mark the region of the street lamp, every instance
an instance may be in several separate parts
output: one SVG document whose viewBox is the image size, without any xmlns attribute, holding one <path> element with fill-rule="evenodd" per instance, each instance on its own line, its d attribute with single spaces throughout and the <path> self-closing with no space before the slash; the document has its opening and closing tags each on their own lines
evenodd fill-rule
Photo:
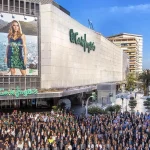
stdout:
<svg viewBox="0 0 150 150">
<path fill-rule="evenodd" d="M 109 93 L 109 98 L 112 104 L 113 106 L 114 104 L 114 103 L 112 99 L 113 97 L 113 93 Z"/>
<path fill-rule="evenodd" d="M 130 88 L 130 95 L 132 92 L 132 88 Z"/>
<path fill-rule="evenodd" d="M 86 116 L 87 118 L 88 110 L 88 103 L 90 98 L 92 98 L 92 100 L 96 100 L 96 93 L 94 92 L 91 93 L 93 94 L 89 97 L 88 98 L 86 102 L 86 107 L 85 105 L 86 112 Z"/>
</svg>

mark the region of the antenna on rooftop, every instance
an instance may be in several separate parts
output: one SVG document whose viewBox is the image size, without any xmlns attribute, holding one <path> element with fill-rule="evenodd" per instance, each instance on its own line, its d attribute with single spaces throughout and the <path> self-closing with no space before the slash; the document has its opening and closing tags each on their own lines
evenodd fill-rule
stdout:
<svg viewBox="0 0 150 150">
<path fill-rule="evenodd" d="M 91 21 L 88 19 L 89 28 L 93 30 L 94 30 L 93 24 L 92 21 Z"/>
</svg>

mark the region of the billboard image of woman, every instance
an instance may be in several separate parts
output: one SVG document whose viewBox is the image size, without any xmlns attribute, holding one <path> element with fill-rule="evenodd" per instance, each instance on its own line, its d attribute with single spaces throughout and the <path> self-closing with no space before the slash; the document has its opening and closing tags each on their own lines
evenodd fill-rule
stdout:
<svg viewBox="0 0 150 150">
<path fill-rule="evenodd" d="M 16 69 L 17 67 L 20 71 L 22 75 L 26 75 L 26 68 L 27 58 L 27 54 L 26 41 L 25 36 L 22 32 L 21 26 L 19 22 L 15 20 L 13 20 L 10 25 L 9 33 L 8 34 L 8 45 L 6 50 L 6 54 L 5 61 L 7 63 L 7 67 L 10 69 L 11 75 L 15 75 L 16 73 L 15 67 Z"/>
<path fill-rule="evenodd" d="M 12 14 L 7 13 L 3 13 L 3 17 L 0 16 L 0 67 L 0 76 L 9 75 L 15 76 L 16 75 L 26 76 L 27 75 L 38 75 L 38 58 L 39 60 L 38 51 L 38 20 L 34 18 L 36 17 L 28 16 L 24 17 L 24 15 L 20 15 L 16 14 L 12 16 Z"/>
</svg>

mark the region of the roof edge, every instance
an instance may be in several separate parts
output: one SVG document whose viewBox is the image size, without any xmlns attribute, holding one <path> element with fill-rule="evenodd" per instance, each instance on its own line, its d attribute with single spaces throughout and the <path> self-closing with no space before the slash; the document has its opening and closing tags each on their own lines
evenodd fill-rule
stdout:
<svg viewBox="0 0 150 150">
<path fill-rule="evenodd" d="M 143 37 L 142 35 L 135 34 L 125 33 L 122 33 L 118 34 L 106 37 L 109 38 L 119 36 L 124 35 L 128 35 L 132 36 Z"/>
</svg>

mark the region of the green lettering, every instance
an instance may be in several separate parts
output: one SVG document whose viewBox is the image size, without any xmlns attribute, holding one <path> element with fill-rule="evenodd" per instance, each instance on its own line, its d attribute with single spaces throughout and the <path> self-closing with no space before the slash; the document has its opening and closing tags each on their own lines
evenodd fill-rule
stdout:
<svg viewBox="0 0 150 150">
<path fill-rule="evenodd" d="M 0 88 L 0 91 L 4 91 L 4 88 Z"/>
<path fill-rule="evenodd" d="M 80 44 L 81 43 L 81 39 L 79 38 L 78 37 L 77 42 L 76 44 Z"/>
<path fill-rule="evenodd" d="M 73 29 L 70 29 L 70 33 L 69 31 L 70 35 L 70 41 L 73 43 L 75 43 L 75 38 L 74 34 Z"/>
<path fill-rule="evenodd" d="M 16 97 L 18 98 L 20 94 L 20 92 L 18 91 L 16 91 L 15 94 Z"/>
<path fill-rule="evenodd" d="M 95 46 L 93 46 L 93 51 L 95 51 Z"/>
<path fill-rule="evenodd" d="M 84 53 L 86 50 L 86 45 L 87 43 L 86 38 L 86 34 L 84 34 Z"/>
<path fill-rule="evenodd" d="M 3 94 L 5 96 L 9 95 L 9 92 L 8 91 L 4 91 Z"/>
<path fill-rule="evenodd" d="M 25 96 L 33 94 L 37 94 L 38 92 L 38 90 L 36 89 L 20 90 L 19 86 L 18 88 L 17 86 L 16 90 L 4 91 L 0 91 L 0 96 L 13 95 L 17 97 L 17 98 L 21 95 Z"/>
<path fill-rule="evenodd" d="M 82 36 L 81 38 L 80 44 L 83 48 L 84 44 L 84 40 Z"/>
<path fill-rule="evenodd" d="M 38 90 L 37 89 L 33 89 L 33 93 L 36 94 L 38 93 Z"/>
<path fill-rule="evenodd" d="M 81 35 L 81 37 L 77 37 L 78 33 L 79 32 L 76 32 L 74 33 L 73 29 L 70 29 L 69 34 L 70 38 L 70 42 L 73 43 L 81 45 L 84 49 L 84 53 L 85 52 L 87 47 L 88 51 L 89 54 L 92 49 L 94 51 L 96 47 L 95 48 L 94 42 L 87 42 L 86 39 L 86 34 L 84 34 L 84 39 Z"/>
<path fill-rule="evenodd" d="M 10 90 L 9 93 L 9 95 L 15 95 L 15 91 L 14 90 Z"/>
<path fill-rule="evenodd" d="M 77 37 L 78 33 L 76 33 L 78 32 L 74 33 L 75 38 L 75 42 L 77 45 Z"/>
<path fill-rule="evenodd" d="M 3 92 L 0 92 L 0 96 L 3 96 Z"/>
</svg>

